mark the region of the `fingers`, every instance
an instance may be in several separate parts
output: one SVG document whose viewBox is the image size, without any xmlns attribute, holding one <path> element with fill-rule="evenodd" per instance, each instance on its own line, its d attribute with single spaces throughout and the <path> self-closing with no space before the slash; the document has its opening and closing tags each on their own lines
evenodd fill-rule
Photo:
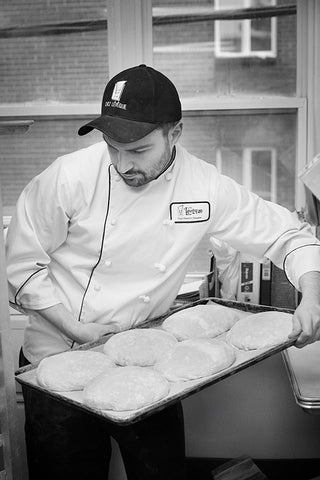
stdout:
<svg viewBox="0 0 320 480">
<path fill-rule="evenodd" d="M 313 339 L 312 341 L 309 336 L 302 334 L 297 338 L 297 340 L 294 345 L 294 346 L 298 348 L 302 348 L 309 344 L 313 343 Z"/>
<path fill-rule="evenodd" d="M 294 338 L 298 337 L 301 333 L 302 332 L 302 328 L 298 315 L 295 314 L 293 317 L 293 327 L 292 331 L 289 335 L 289 338 Z"/>
<path fill-rule="evenodd" d="M 319 341 L 320 339 L 320 323 L 315 330 L 314 339 L 314 341 Z"/>
<path fill-rule="evenodd" d="M 293 317 L 293 330 L 289 337 L 293 339 L 296 334 L 297 336 L 297 340 L 295 344 L 296 348 L 302 348 L 307 345 L 319 340 L 320 338 L 320 320 L 319 309 L 317 308 L 305 311 L 307 310 L 299 310 L 297 309 Z"/>
</svg>

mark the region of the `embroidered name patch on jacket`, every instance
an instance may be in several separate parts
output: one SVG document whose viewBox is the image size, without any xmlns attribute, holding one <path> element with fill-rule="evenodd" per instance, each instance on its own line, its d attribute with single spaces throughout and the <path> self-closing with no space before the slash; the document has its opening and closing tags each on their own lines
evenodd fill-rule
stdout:
<svg viewBox="0 0 320 480">
<path fill-rule="evenodd" d="M 210 206 L 209 202 L 174 202 L 170 204 L 170 218 L 176 223 L 187 223 L 204 222 L 209 220 L 210 216 Z"/>
</svg>

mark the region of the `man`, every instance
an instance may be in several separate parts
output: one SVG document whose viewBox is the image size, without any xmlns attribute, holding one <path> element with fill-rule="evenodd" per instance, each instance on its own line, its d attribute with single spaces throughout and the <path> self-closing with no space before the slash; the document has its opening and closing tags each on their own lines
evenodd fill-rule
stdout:
<svg viewBox="0 0 320 480">
<path fill-rule="evenodd" d="M 30 313 L 30 323 L 26 329 L 21 363 L 34 362 L 46 356 L 98 338 L 104 334 L 131 328 L 148 318 L 165 313 L 175 299 L 185 275 L 190 257 L 204 235 L 208 233 L 239 251 L 243 251 L 259 258 L 268 257 L 278 266 L 283 266 L 290 281 L 303 292 L 302 300 L 295 313 L 293 336 L 297 337 L 296 345 L 300 347 L 320 338 L 320 242 L 313 237 L 308 226 L 300 223 L 295 215 L 280 206 L 264 201 L 226 177 L 220 176 L 214 167 L 190 154 L 178 144 L 182 131 L 180 99 L 172 82 L 161 73 L 143 64 L 119 73 L 107 85 L 103 96 L 101 116 L 81 127 L 78 134 L 83 135 L 95 128 L 103 134 L 103 142 L 58 159 L 30 183 L 21 194 L 8 234 L 7 249 L 9 286 L 12 303 Z M 115 427 L 25 391 L 26 419 L 26 433 L 30 478 L 106 479 L 110 446 L 106 439 L 108 433 L 118 440 L 129 479 L 185 479 L 183 422 L 180 403 L 130 427 Z"/>
</svg>

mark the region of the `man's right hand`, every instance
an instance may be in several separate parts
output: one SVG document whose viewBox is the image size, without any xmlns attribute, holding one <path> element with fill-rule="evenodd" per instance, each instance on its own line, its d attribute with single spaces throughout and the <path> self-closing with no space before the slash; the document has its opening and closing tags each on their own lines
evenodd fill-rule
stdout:
<svg viewBox="0 0 320 480">
<path fill-rule="evenodd" d="M 114 325 L 103 325 L 96 323 L 88 323 L 84 324 L 79 322 L 78 325 L 79 331 L 77 339 L 73 338 L 77 343 L 81 344 L 97 340 L 104 335 L 111 333 L 115 333 L 116 330 Z"/>
<path fill-rule="evenodd" d="M 103 325 L 96 323 L 82 323 L 75 319 L 71 313 L 64 305 L 60 303 L 44 309 L 36 310 L 36 312 L 53 325 L 69 338 L 75 341 L 76 343 L 81 344 L 97 340 L 104 335 L 109 333 L 113 333 L 117 330 L 114 325 Z M 31 310 L 30 313 L 34 313 Z"/>
</svg>

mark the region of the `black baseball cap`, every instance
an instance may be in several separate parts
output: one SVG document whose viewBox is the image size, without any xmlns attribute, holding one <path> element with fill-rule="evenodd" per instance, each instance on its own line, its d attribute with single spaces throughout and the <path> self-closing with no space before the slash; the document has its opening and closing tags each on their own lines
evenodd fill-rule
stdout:
<svg viewBox="0 0 320 480">
<path fill-rule="evenodd" d="M 137 141 L 153 131 L 162 123 L 179 121 L 181 117 L 181 105 L 178 93 L 174 85 L 165 75 L 149 66 L 143 64 L 125 70 L 113 77 L 108 83 L 105 89 L 102 102 L 101 115 L 97 118 L 84 125 L 78 130 L 78 134 L 82 136 L 96 128 L 115 141 L 122 143 L 128 143 Z"/>
</svg>

